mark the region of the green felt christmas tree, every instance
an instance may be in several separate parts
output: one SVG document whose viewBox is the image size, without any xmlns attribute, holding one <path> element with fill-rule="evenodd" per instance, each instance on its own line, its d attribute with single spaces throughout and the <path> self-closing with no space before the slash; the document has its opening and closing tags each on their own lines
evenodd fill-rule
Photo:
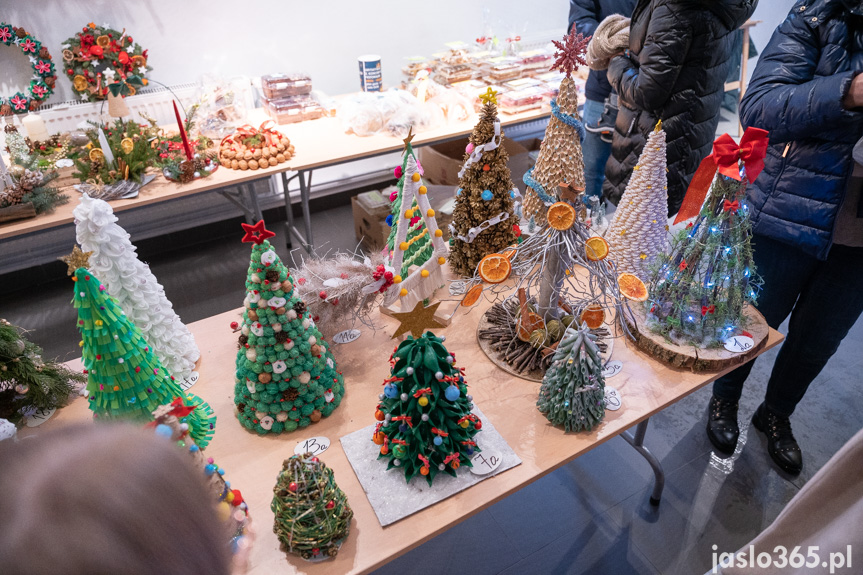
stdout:
<svg viewBox="0 0 863 575">
<path fill-rule="evenodd" d="M 337 370 L 332 354 L 301 299 L 294 294 L 293 284 L 287 269 L 267 239 L 275 235 L 264 227 L 264 221 L 252 225 L 242 224 L 246 233 L 242 241 L 254 243 L 246 281 L 246 295 L 236 363 L 235 403 L 239 420 L 243 426 L 260 434 L 289 432 L 317 421 L 331 414 L 339 405 L 344 394 L 343 376 Z"/>
<path fill-rule="evenodd" d="M 209 405 L 193 395 L 185 394 L 157 358 L 137 327 L 126 316 L 122 309 L 108 293 L 105 286 L 86 267 L 76 267 L 73 279 L 75 283 L 74 305 L 78 312 L 78 327 L 82 337 L 83 362 L 87 371 L 90 408 L 97 419 L 135 419 L 149 422 L 155 409 L 179 397 L 188 404 L 196 407 L 185 419 L 192 437 L 201 448 L 206 447 L 215 430 L 215 417 Z"/>
<path fill-rule="evenodd" d="M 592 430 L 603 418 L 605 413 L 604 390 L 605 386 L 600 355 L 594 336 L 584 324 L 579 330 L 568 327 L 555 353 L 551 366 L 543 378 L 537 403 L 540 412 L 544 414 L 552 424 L 558 426 L 563 425 L 566 431 Z"/>
<path fill-rule="evenodd" d="M 472 398 L 468 393 L 463 371 L 454 365 L 455 357 L 443 346 L 444 338 L 427 332 L 416 339 L 410 336 L 398 346 L 391 357 L 391 375 L 384 383 L 384 389 L 375 416 L 378 421 L 372 440 L 381 446 L 378 458 L 388 461 L 388 469 L 395 467 L 402 469 L 408 482 L 418 474 L 424 476 L 430 485 L 440 471 L 456 477 L 456 470 L 462 465 L 472 467 L 470 457 L 479 449 L 473 439 L 482 427 L 480 419 L 469 411 L 473 408 Z"/>
</svg>

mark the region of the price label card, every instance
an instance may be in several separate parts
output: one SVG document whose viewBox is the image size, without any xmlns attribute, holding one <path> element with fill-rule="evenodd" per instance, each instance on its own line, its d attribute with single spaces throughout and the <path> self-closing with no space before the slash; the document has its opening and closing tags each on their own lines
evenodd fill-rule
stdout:
<svg viewBox="0 0 863 575">
<path fill-rule="evenodd" d="M 361 334 L 360 330 L 354 329 L 348 329 L 350 330 L 345 330 L 334 335 L 332 339 L 334 343 L 345 344 L 354 341 L 359 338 Z"/>
<path fill-rule="evenodd" d="M 613 360 L 606 363 L 602 370 L 602 374 L 605 379 L 608 379 L 618 374 L 622 371 L 623 363 L 617 360 Z"/>
<path fill-rule="evenodd" d="M 501 465 L 502 459 L 501 455 L 497 451 L 483 450 L 483 451 L 475 453 L 471 460 L 472 465 L 471 469 L 471 473 L 481 476 L 486 475 L 493 472 Z"/>
<path fill-rule="evenodd" d="M 615 411 L 620 409 L 622 405 L 622 401 L 619 392 L 614 388 L 606 385 L 605 390 L 605 395 L 606 409 L 611 411 Z"/>
<path fill-rule="evenodd" d="M 742 353 L 748 351 L 754 347 L 754 340 L 750 337 L 741 335 L 737 335 L 727 339 L 724 345 L 725 349 L 734 353 Z"/>
<path fill-rule="evenodd" d="M 39 410 L 26 417 L 25 421 L 25 425 L 31 428 L 36 427 L 40 425 L 49 419 L 55 412 L 57 408 L 50 408 L 46 410 Z"/>
<path fill-rule="evenodd" d="M 199 379 L 199 373 L 196 371 L 192 371 L 188 379 L 183 380 L 180 385 L 181 389 L 185 391 L 192 387 Z"/>
<path fill-rule="evenodd" d="M 60 159 L 55 162 L 55 166 L 58 168 L 65 168 L 74 167 L 74 163 L 72 160 L 65 158 L 61 159 Z"/>
<path fill-rule="evenodd" d="M 326 451 L 330 445 L 330 441 L 328 438 L 321 436 L 317 436 L 303 440 L 295 447 L 294 452 L 297 455 L 302 455 L 306 453 L 310 453 L 313 455 L 318 455 Z"/>
</svg>

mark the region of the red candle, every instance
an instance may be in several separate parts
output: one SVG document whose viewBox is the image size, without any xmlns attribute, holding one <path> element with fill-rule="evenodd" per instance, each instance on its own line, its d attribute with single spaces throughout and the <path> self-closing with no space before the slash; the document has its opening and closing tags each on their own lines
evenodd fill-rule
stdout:
<svg viewBox="0 0 863 575">
<path fill-rule="evenodd" d="M 188 140 L 186 132 L 177 107 L 176 101 L 174 101 L 173 104 L 176 117 L 185 153 L 187 160 L 191 162 L 193 159 L 191 149 Z"/>
</svg>

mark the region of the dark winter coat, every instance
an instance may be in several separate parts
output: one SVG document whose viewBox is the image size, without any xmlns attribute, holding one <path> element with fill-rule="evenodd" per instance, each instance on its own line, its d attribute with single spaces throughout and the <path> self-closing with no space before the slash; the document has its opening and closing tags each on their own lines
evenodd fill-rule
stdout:
<svg viewBox="0 0 863 575">
<path fill-rule="evenodd" d="M 842 202 L 853 167 L 852 148 L 863 135 L 863 109 L 845 110 L 841 105 L 855 75 L 863 71 L 863 16 L 853 16 L 841 0 L 807 0 L 797 2 L 786 19 L 777 29 L 760 57 L 740 107 L 742 124 L 768 129 L 770 142 L 763 171 L 747 192 L 755 233 L 798 246 L 805 252 L 820 259 L 825 259 L 831 245 L 836 215 Z M 847 2 L 857 7 L 863 12 L 863 2 Z"/>
<path fill-rule="evenodd" d="M 636 0 L 570 0 L 569 22 L 568 31 L 575 23 L 576 31 L 587 37 L 592 35 L 600 22 L 610 15 L 619 14 L 630 17 L 636 4 Z M 607 79 L 605 70 L 590 70 L 585 87 L 585 95 L 587 99 L 603 102 L 613 89 Z"/>
<path fill-rule="evenodd" d="M 667 140 L 669 216 L 678 211 L 691 178 L 701 160 L 711 152 L 734 40 L 734 31 L 749 18 L 758 0 L 639 0 L 632 17 L 629 48 L 630 54 L 612 58 L 608 71 L 608 79 L 619 95 L 620 107 L 613 138 L 612 152 L 606 167 L 603 195 L 615 204 L 619 201 L 646 140 L 658 120 L 662 120 Z"/>
</svg>

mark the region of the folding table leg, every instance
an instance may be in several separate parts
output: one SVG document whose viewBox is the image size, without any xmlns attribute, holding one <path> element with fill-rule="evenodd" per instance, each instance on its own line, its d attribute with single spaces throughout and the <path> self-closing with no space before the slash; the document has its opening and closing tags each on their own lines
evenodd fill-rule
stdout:
<svg viewBox="0 0 863 575">
<path fill-rule="evenodd" d="M 621 436 L 647 460 L 654 472 L 655 478 L 654 488 L 651 496 L 649 500 L 651 505 L 658 506 L 660 502 L 665 480 L 664 472 L 659 461 L 643 444 L 649 420 L 649 418 L 637 424 L 634 436 L 628 432 L 621 433 Z"/>
<path fill-rule="evenodd" d="M 282 172 L 281 174 L 283 185 L 286 213 L 287 218 L 285 228 L 285 240 L 287 249 L 290 253 L 292 249 L 292 235 L 294 227 L 294 220 L 289 189 L 289 184 L 293 179 L 298 177 L 300 174 L 295 174 L 289 178 L 286 172 Z"/>
</svg>

